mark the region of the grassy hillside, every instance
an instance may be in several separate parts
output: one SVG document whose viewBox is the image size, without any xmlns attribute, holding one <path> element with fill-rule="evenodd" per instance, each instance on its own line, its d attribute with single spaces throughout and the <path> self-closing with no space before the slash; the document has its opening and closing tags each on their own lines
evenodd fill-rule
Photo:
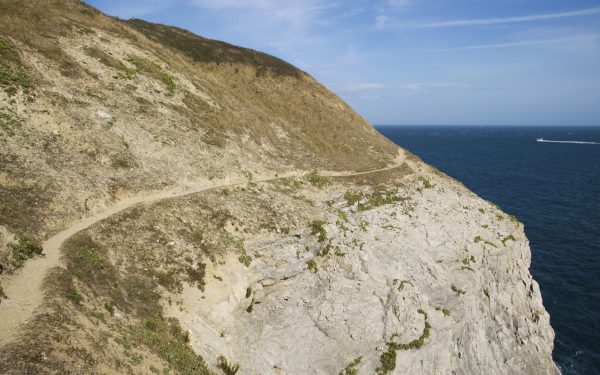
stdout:
<svg viewBox="0 0 600 375">
<path fill-rule="evenodd" d="M 192 352 L 178 322 L 163 317 L 162 311 L 170 293 L 176 293 L 183 282 L 203 287 L 206 262 L 218 263 L 225 254 L 240 252 L 240 238 L 223 229 L 233 221 L 246 228 L 252 218 L 259 214 L 266 222 L 245 231 L 246 235 L 280 230 L 282 212 L 269 208 L 270 202 L 281 200 L 282 208 L 293 209 L 302 220 L 292 220 L 287 230 L 304 228 L 314 206 L 300 191 L 330 184 L 315 173 L 309 179 L 289 180 L 261 192 L 252 178 L 257 175 L 277 176 L 290 171 L 362 171 L 378 169 L 394 163 L 398 148 L 379 134 L 339 98 L 302 71 L 271 55 L 200 37 L 181 29 L 135 20 L 123 21 L 108 16 L 76 0 L 0 0 L 0 263 L 4 276 L 15 274 L 31 258 L 39 258 L 42 242 L 81 219 L 98 214 L 120 201 L 149 192 L 187 190 L 199 184 L 246 175 L 248 187 L 213 192 L 189 204 L 196 212 L 187 218 L 195 222 L 182 225 L 183 216 L 174 213 L 185 207 L 154 206 L 146 217 L 135 207 L 86 232 L 73 236 L 63 245 L 63 267 L 51 270 L 46 280 L 43 306 L 21 331 L 19 338 L 1 351 L 0 373 L 144 373 L 159 371 L 186 374 L 210 374 L 203 359 Z M 178 217 L 168 232 L 156 231 L 155 216 Z M 186 246 L 175 251 L 165 240 L 176 232 Z M 108 240 L 117 234 L 136 240 L 129 244 Z M 236 219 L 235 207 L 254 207 Z M 140 228 L 124 230 L 123 223 L 135 223 Z M 227 373 L 229 364 L 221 360 L 217 363 Z M 248 263 L 250 254 L 237 254 Z"/>
</svg>

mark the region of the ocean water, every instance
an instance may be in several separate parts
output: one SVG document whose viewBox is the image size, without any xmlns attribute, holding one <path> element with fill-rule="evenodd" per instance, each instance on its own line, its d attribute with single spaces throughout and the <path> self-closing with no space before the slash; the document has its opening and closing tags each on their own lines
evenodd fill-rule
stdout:
<svg viewBox="0 0 600 375">
<path fill-rule="evenodd" d="M 399 145 L 409 150 L 440 170 L 462 182 L 480 196 L 501 206 L 504 211 L 515 215 L 523 222 L 532 250 L 531 272 L 540 285 L 545 307 L 551 315 L 551 324 L 556 333 L 554 355 L 555 361 L 565 375 L 586 374 L 600 374 L 600 144 L 538 143 L 536 139 L 600 142 L 600 127 L 488 127 L 378 126 L 377 130 Z"/>
</svg>

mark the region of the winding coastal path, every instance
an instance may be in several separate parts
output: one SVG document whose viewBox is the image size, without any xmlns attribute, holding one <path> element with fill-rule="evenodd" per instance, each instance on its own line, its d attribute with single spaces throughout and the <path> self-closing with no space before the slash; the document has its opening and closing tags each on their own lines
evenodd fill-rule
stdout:
<svg viewBox="0 0 600 375">
<path fill-rule="evenodd" d="M 43 282 L 49 270 L 60 265 L 61 247 L 66 240 L 77 233 L 88 228 L 98 222 L 138 204 L 146 204 L 168 199 L 194 194 L 213 189 L 238 186 L 247 183 L 248 179 L 242 176 L 236 176 L 218 180 L 204 181 L 189 189 L 180 188 L 168 191 L 149 193 L 142 193 L 123 200 L 95 215 L 76 222 L 47 240 L 43 244 L 44 256 L 33 259 L 27 261 L 23 268 L 14 274 L 3 278 L 3 287 L 8 298 L 0 303 L 0 348 L 17 337 L 19 327 L 33 317 L 36 310 L 43 300 Z M 302 171 L 292 171 L 278 175 L 274 173 L 257 176 L 252 179 L 253 182 L 266 182 L 281 179 L 306 176 L 310 172 Z M 321 171 L 319 175 L 330 177 L 342 177 L 357 176 L 390 170 L 400 167 L 401 164 L 397 158 L 397 164 L 389 167 L 363 172 L 339 172 Z"/>
</svg>

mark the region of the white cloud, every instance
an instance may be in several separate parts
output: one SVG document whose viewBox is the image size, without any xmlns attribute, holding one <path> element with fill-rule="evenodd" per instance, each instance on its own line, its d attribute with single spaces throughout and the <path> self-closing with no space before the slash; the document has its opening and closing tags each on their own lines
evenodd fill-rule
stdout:
<svg viewBox="0 0 600 375">
<path fill-rule="evenodd" d="M 600 14 L 600 7 L 596 7 L 575 11 L 555 13 L 547 13 L 522 16 L 495 18 L 469 19 L 443 21 L 424 24 L 419 26 L 425 28 L 453 27 L 466 26 L 489 25 L 524 22 L 545 20 L 562 18 L 587 16 L 589 15 Z"/>
<path fill-rule="evenodd" d="M 362 82 L 360 83 L 350 83 L 346 84 L 341 87 L 343 91 L 352 92 L 390 91 L 411 91 L 415 92 L 422 91 L 452 89 L 464 89 L 472 86 L 466 84 L 453 82 L 416 83 L 396 84 L 387 84 L 371 82 Z"/>
<path fill-rule="evenodd" d="M 600 40 L 600 34 L 592 34 L 590 35 L 582 35 L 550 39 L 536 40 L 527 40 L 503 43 L 489 44 L 475 45 L 454 47 L 450 48 L 436 49 L 428 50 L 431 51 L 456 51 L 467 50 L 488 49 L 503 48 L 522 47 L 538 45 L 559 44 L 570 43 L 580 41 L 593 41 Z"/>
<path fill-rule="evenodd" d="M 320 2 L 315 0 L 288 0 L 284 1 L 272 0 L 188 0 L 193 4 L 210 9 L 221 10 L 227 10 L 249 12 L 245 14 L 238 14 L 242 17 L 256 15 L 260 15 L 262 22 L 271 23 L 269 22 L 284 23 L 297 27 L 305 27 L 318 18 L 323 12 L 331 7 L 331 5 L 324 5 Z"/>
</svg>

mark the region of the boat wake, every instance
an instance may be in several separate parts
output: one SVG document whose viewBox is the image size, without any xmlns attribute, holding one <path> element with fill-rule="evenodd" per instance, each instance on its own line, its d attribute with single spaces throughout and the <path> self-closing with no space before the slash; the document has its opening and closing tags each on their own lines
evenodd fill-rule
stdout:
<svg viewBox="0 0 600 375">
<path fill-rule="evenodd" d="M 578 144 L 592 144 L 599 145 L 600 143 L 600 142 L 580 141 L 572 141 L 552 140 L 546 140 L 542 138 L 539 138 L 535 141 L 539 142 L 548 143 L 559 143 Z"/>
</svg>

